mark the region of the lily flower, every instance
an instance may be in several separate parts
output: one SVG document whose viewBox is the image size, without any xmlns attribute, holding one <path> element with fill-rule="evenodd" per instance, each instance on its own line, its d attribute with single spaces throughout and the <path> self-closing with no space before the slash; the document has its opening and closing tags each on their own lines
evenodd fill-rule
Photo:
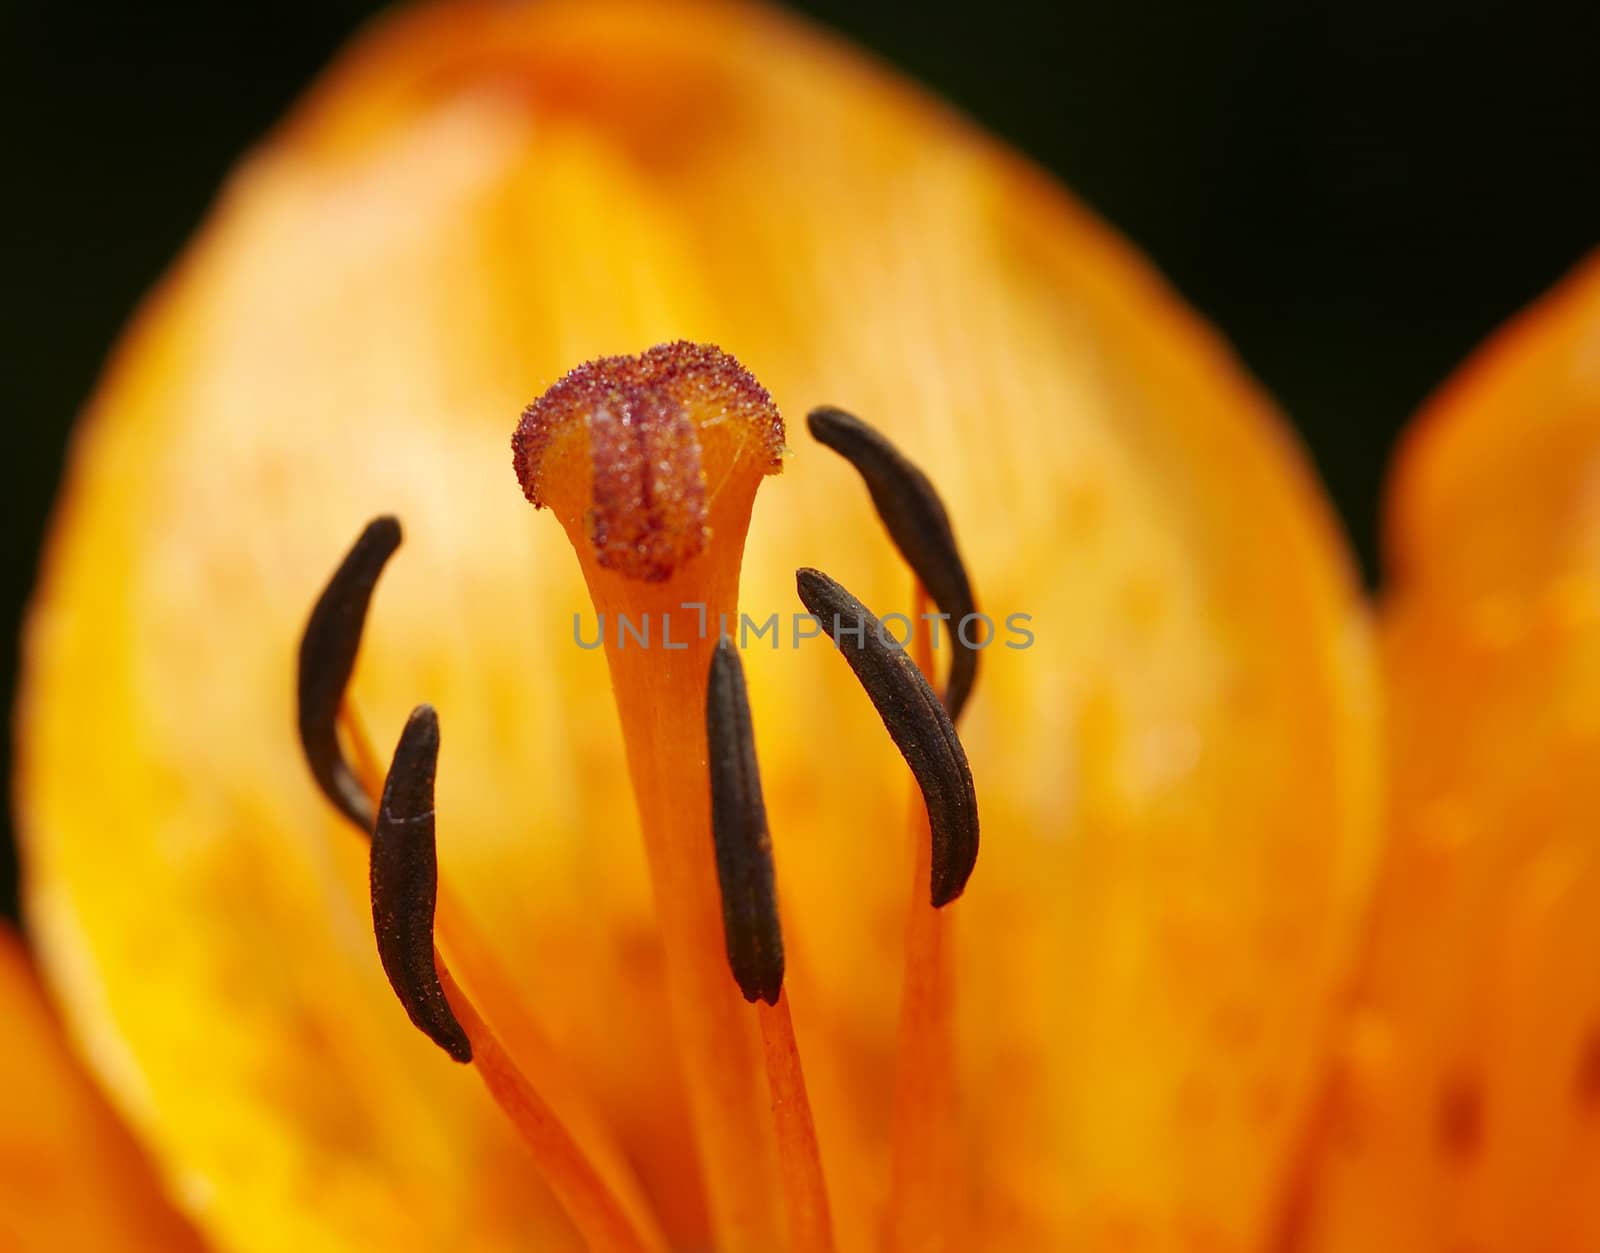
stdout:
<svg viewBox="0 0 1600 1253">
<path fill-rule="evenodd" d="M 1600 1242 L 1600 880 L 1590 779 L 1600 752 L 1595 476 L 1600 460 L 1600 269 L 1593 263 L 1493 342 L 1430 405 L 1401 459 L 1389 505 L 1389 586 L 1376 611 L 1362 596 L 1331 508 L 1271 404 L 1142 259 L 1039 172 L 882 67 L 784 15 L 748 5 L 554 1 L 420 7 L 374 26 L 229 182 L 208 224 L 127 334 L 78 431 L 28 627 L 16 774 L 30 960 L 0 944 L 9 1080 L 0 1102 L 0 1237 L 48 1249 L 1184 1250 L 1188 1253 L 1587 1250 Z"/>
</svg>

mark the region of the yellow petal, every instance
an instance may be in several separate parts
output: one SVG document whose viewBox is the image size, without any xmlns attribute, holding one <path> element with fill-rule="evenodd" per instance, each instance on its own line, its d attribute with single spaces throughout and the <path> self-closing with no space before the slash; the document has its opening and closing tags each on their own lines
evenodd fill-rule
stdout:
<svg viewBox="0 0 1600 1253">
<path fill-rule="evenodd" d="M 1577 1253 L 1600 1241 L 1600 801 L 1600 567 L 1595 567 L 1594 485 L 1600 472 L 1600 267 L 1592 262 L 1482 347 L 1419 418 L 1396 473 L 1388 520 L 1395 577 L 1381 616 L 1392 743 L 1391 850 L 1378 899 L 1370 960 L 1314 1185 L 1306 1252 L 1424 1253 L 1496 1248 Z"/>
<path fill-rule="evenodd" d="M 93 1249 L 150 1250 L 162 1253 L 197 1253 L 201 1246 L 195 1234 L 167 1203 L 146 1159 L 75 1061 L 17 935 L 0 925 L 0 1021 L 4 1021 L 4 1083 L 0 1085 L 0 1249 Z"/>
<path fill-rule="evenodd" d="M 380 589 L 354 692 L 382 747 L 418 699 L 442 716 L 441 857 L 598 1098 L 680 1242 L 706 1231 L 660 990 L 658 945 L 602 656 L 573 644 L 583 585 L 560 528 L 526 508 L 505 445 L 520 407 L 576 362 L 681 337 L 720 344 L 753 370 L 788 414 L 795 457 L 759 500 L 745 563 L 744 606 L 759 621 L 780 614 L 784 647 L 747 656 L 784 908 L 792 998 L 843 1245 L 871 1247 L 883 1216 L 901 940 L 911 876 L 905 772 L 865 700 L 823 642 L 790 648 L 794 567 L 823 564 L 879 613 L 910 608 L 910 588 L 849 469 L 803 440 L 801 414 L 824 400 L 853 408 L 885 428 L 941 485 L 988 611 L 1031 615 L 1032 648 L 992 647 L 965 729 L 984 814 L 983 856 L 958 910 L 969 1247 L 1246 1247 L 1268 1223 L 1359 917 L 1375 835 L 1365 630 L 1342 545 L 1297 450 L 1227 352 L 1128 250 L 1041 176 L 940 107 L 833 43 L 759 8 L 612 3 L 424 9 L 374 31 L 230 184 L 211 222 L 124 347 L 80 439 L 30 638 L 22 784 L 32 911 L 53 973 L 117 1097 L 238 1248 L 381 1233 L 380 1190 L 457 1213 L 490 1144 L 443 1062 L 405 1044 L 337 869 L 354 851 L 300 772 L 287 697 L 295 633 L 320 580 L 368 515 L 397 511 L 410 537 Z M 499 1176 L 476 1180 L 482 1206 L 503 1202 Z"/>
</svg>

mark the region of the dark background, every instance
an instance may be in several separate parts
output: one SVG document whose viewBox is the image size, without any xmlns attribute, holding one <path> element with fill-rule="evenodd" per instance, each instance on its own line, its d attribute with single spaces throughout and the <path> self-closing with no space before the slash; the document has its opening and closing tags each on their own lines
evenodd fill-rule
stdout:
<svg viewBox="0 0 1600 1253">
<path fill-rule="evenodd" d="M 1050 168 L 1154 258 L 1181 291 L 1224 332 L 1297 422 L 1372 574 L 1377 492 L 1390 446 L 1405 417 L 1483 335 L 1550 284 L 1600 237 L 1600 5 L 1433 0 L 1122 2 L 1100 0 L 997 0 L 949 7 L 815 0 L 794 6 L 844 31 L 935 88 Z M 28 593 L 70 423 L 126 315 L 199 221 L 220 178 L 377 5 L 359 0 L 244 0 L 206 5 L 157 0 L 2 0 L 0 122 L 5 132 L 0 228 L 4 350 L 0 403 L 5 524 L 0 543 L 0 700 L 10 709 L 18 619 Z M 14 906 L 8 827 L 0 830 L 0 912 Z"/>
</svg>

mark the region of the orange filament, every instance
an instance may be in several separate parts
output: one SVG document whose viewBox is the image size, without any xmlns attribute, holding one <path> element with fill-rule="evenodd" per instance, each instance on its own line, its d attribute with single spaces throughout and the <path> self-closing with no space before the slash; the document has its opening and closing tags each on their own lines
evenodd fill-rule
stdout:
<svg viewBox="0 0 1600 1253">
<path fill-rule="evenodd" d="M 819 1148 L 786 994 L 781 992 L 775 1005 L 757 1004 L 783 1186 L 790 1241 L 790 1253 L 831 1253 L 833 1245 L 832 1227 Z"/>
<path fill-rule="evenodd" d="M 386 770 L 374 752 L 362 718 L 347 694 L 339 706 L 339 724 L 349 748 L 353 768 L 359 781 L 374 805 L 378 804 L 381 797 Z"/>
<path fill-rule="evenodd" d="M 436 949 L 434 966 L 451 1008 L 472 1044 L 472 1063 L 490 1094 L 518 1131 L 547 1184 L 573 1224 L 594 1253 L 663 1253 L 667 1245 L 647 1213 L 639 1205 L 629 1206 L 611 1190 L 561 1120 L 527 1078 L 454 979 Z"/>
<path fill-rule="evenodd" d="M 890 1209 L 891 1248 L 918 1253 L 963 1246 L 958 1213 L 954 1213 L 959 1189 L 953 1013 L 954 1001 L 950 908 L 935 909 L 930 906 L 931 840 L 924 803 L 914 789 L 909 823 L 915 854 L 895 1086 Z M 913 657 L 931 683 L 935 679 L 931 640 L 924 616 L 930 602 L 919 582 L 915 589 Z"/>
</svg>

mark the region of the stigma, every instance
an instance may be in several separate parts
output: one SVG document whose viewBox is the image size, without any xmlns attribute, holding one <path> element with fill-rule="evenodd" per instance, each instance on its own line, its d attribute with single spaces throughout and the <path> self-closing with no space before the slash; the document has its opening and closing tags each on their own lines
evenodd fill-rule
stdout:
<svg viewBox="0 0 1600 1253">
<path fill-rule="evenodd" d="M 781 470 L 785 426 L 769 393 L 735 358 L 715 346 L 679 341 L 656 346 L 638 355 L 601 358 L 573 369 L 525 409 L 512 437 L 514 467 L 526 498 L 537 507 L 548 507 L 559 517 L 583 560 L 636 582 L 661 583 L 706 550 L 721 520 L 721 505 L 742 503 L 745 521 L 760 478 Z"/>
</svg>

